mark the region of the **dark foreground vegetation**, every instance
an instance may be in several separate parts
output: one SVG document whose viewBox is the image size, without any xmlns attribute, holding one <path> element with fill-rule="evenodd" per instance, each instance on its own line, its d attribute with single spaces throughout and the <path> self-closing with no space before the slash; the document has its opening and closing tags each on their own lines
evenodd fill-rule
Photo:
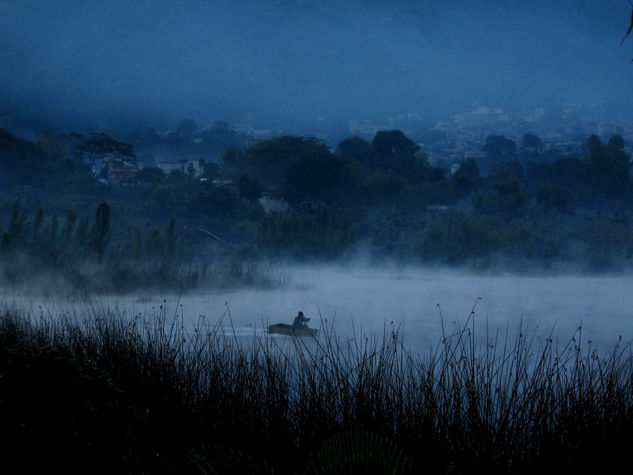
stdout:
<svg viewBox="0 0 633 475">
<path fill-rule="evenodd" d="M 180 316 L 169 317 L 164 308 L 150 318 L 112 314 L 103 309 L 86 316 L 28 317 L 6 309 L 0 320 L 0 426 L 5 466 L 19 467 L 22 474 L 40 471 L 67 473 L 247 473 L 436 473 L 440 474 L 497 473 L 606 473 L 628 464 L 633 434 L 633 361 L 628 347 L 617 346 L 605 356 L 595 353 L 588 342 L 581 347 L 581 331 L 564 347 L 532 335 L 496 336 L 488 343 L 474 336 L 475 327 L 467 325 L 444 338 L 434 353 L 425 357 L 408 354 L 398 331 L 387 331 L 379 339 L 360 336 L 341 344 L 323 320 L 321 341 L 288 341 L 261 337 L 243 342 L 220 325 L 211 327 L 202 318 L 194 332 L 184 332 Z M 228 307 L 223 324 L 231 323 Z"/>
</svg>

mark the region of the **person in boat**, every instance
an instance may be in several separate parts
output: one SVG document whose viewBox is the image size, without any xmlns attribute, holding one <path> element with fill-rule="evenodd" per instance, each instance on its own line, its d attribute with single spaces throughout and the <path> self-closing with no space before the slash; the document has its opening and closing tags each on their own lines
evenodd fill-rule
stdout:
<svg viewBox="0 0 633 475">
<path fill-rule="evenodd" d="M 305 317 L 302 311 L 299 311 L 297 316 L 295 318 L 293 324 L 293 328 L 298 329 L 302 328 L 307 326 L 307 322 L 310 321 L 310 318 Z"/>
</svg>

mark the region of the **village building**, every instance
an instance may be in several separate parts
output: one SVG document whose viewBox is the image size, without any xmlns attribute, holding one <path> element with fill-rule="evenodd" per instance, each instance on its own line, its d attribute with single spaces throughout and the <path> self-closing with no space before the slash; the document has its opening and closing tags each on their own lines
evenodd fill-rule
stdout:
<svg viewBox="0 0 633 475">
<path fill-rule="evenodd" d="M 174 170 L 179 170 L 182 172 L 187 174 L 192 173 L 196 177 L 202 174 L 204 171 L 201 165 L 200 160 L 192 159 L 178 159 L 180 160 L 166 161 L 157 161 L 157 167 L 163 171 L 167 176 Z"/>
<path fill-rule="evenodd" d="M 270 195 L 270 193 L 264 192 L 260 197 L 258 201 L 266 213 L 270 213 L 274 212 L 279 213 L 284 213 L 290 209 L 290 205 L 286 201 L 281 198 L 276 198 Z"/>
</svg>

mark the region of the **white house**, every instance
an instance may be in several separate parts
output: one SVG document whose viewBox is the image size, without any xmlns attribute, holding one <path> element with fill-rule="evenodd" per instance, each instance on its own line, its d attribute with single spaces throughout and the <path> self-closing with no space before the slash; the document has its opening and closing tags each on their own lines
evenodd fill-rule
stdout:
<svg viewBox="0 0 633 475">
<path fill-rule="evenodd" d="M 281 213 L 288 211 L 290 208 L 289 204 L 284 200 L 280 198 L 274 198 L 264 191 L 258 201 L 266 213 L 274 212 Z"/>
</svg>

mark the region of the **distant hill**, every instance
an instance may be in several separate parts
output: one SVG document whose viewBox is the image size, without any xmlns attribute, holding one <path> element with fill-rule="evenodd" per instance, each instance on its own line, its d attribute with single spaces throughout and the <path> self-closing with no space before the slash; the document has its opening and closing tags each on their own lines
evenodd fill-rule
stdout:
<svg viewBox="0 0 633 475">
<path fill-rule="evenodd" d="M 35 144 L 26 140 L 16 137 L 9 131 L 5 129 L 0 129 L 0 186 L 6 187 L 17 183 L 35 185 L 57 168 L 55 163 Z"/>
</svg>

